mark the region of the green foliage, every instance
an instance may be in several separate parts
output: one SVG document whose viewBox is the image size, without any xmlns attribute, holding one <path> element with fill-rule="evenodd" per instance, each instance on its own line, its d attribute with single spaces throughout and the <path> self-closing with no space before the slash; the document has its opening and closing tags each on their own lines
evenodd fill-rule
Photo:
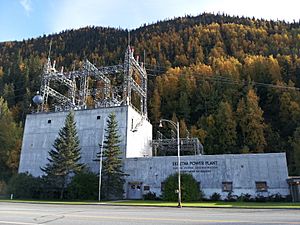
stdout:
<svg viewBox="0 0 300 225">
<path fill-rule="evenodd" d="M 266 143 L 264 135 L 264 130 L 266 126 L 264 123 L 263 113 L 262 109 L 258 106 L 258 98 L 253 89 L 250 89 L 247 93 L 246 97 L 241 99 L 238 104 L 237 109 L 238 125 L 240 130 L 242 134 L 240 141 L 241 145 L 245 149 L 249 149 L 250 152 L 263 152 L 265 147 Z"/>
<path fill-rule="evenodd" d="M 293 153 L 292 157 L 293 159 L 291 163 L 291 167 L 292 167 L 291 171 L 293 175 L 300 175 L 300 127 L 298 127 L 295 131 L 293 136 L 294 137 L 290 138 L 290 143 L 292 147 Z"/>
<path fill-rule="evenodd" d="M 1 96 L 0 98 L 0 180 L 2 179 L 7 180 L 12 173 L 16 173 L 18 168 L 19 162 L 19 158 L 21 146 L 22 129 L 14 120 L 12 114 L 7 105 L 7 104 Z"/>
<path fill-rule="evenodd" d="M 93 200 L 97 199 L 98 193 L 98 180 L 99 180 L 97 175 L 89 171 L 84 170 L 78 173 L 73 176 L 71 181 L 68 185 L 67 191 L 68 195 L 68 198 L 73 199 Z"/>
<path fill-rule="evenodd" d="M 188 16 L 162 21 L 149 25 L 145 25 L 131 32 L 131 42 L 137 54 L 142 55 L 146 49 L 146 66 L 148 73 L 152 75 L 148 77 L 149 103 L 149 116 L 156 132 L 159 118 L 171 118 L 174 112 L 180 121 L 184 120 L 187 128 L 203 142 L 206 153 L 213 154 L 251 152 L 272 152 L 287 151 L 288 163 L 293 163 L 293 154 L 288 141 L 300 125 L 300 94 L 290 89 L 276 88 L 270 85 L 279 85 L 283 87 L 300 87 L 300 22 L 289 23 L 278 21 L 240 17 L 217 14 L 204 13 L 194 17 Z M 52 48 L 51 57 L 61 66 L 70 71 L 74 67 L 79 68 L 82 60 L 87 58 L 98 66 L 118 64 L 122 63 L 128 31 L 120 29 L 96 27 L 87 27 L 76 30 L 69 30 L 61 33 L 18 42 L 0 42 L 0 95 L 4 97 L 13 116 L 16 121 L 24 122 L 26 113 L 30 111 L 29 105 L 32 97 L 39 88 L 41 71 L 46 60 L 50 41 L 52 39 Z M 16 146 L 11 153 L 12 167 L 6 165 L 8 155 L 0 149 L 0 177 L 7 177 L 16 170 L 19 153 Z M 222 111 L 221 102 L 230 104 L 233 115 L 221 121 Z M 256 96 L 248 97 L 248 89 L 245 85 L 252 86 Z M 21 136 L 12 142 L 21 144 Z M 253 110 L 257 110 L 257 115 L 252 114 Z M 87 105 L 94 105 L 90 100 Z M 133 101 L 137 100 L 133 95 Z"/>
<path fill-rule="evenodd" d="M 220 201 L 221 199 L 221 195 L 220 194 L 215 192 L 215 193 L 212 194 L 210 198 L 210 200 L 215 201 Z"/>
<path fill-rule="evenodd" d="M 148 193 L 143 195 L 143 199 L 146 200 L 159 200 L 159 199 L 156 195 L 156 193 L 152 192 L 148 192 Z"/>
<path fill-rule="evenodd" d="M 161 109 L 161 101 L 160 96 L 158 90 L 159 89 L 155 89 L 153 93 L 153 96 L 150 103 L 150 108 L 151 118 L 154 124 L 155 122 L 155 124 L 159 123 L 161 116 L 160 107 Z"/>
<path fill-rule="evenodd" d="M 230 153 L 235 151 L 237 144 L 237 143 L 236 120 L 231 106 L 229 102 L 220 102 L 218 110 L 215 116 L 215 125 L 217 128 L 216 132 L 215 141 L 217 143 L 218 147 L 218 152 L 219 154 L 226 153 Z"/>
<path fill-rule="evenodd" d="M 57 199 L 61 197 L 61 191 L 57 187 L 53 180 L 49 180 L 49 178 L 45 177 L 41 178 L 33 176 L 27 173 L 20 173 L 22 174 L 17 174 L 11 177 L 5 190 L 8 195 L 13 194 L 15 199 Z M 70 183 L 67 184 L 66 189 L 66 193 L 64 198 L 69 199 L 76 200 L 80 199 L 85 200 L 93 200 L 97 199 L 98 193 L 98 176 L 92 172 L 86 171 L 82 171 L 72 176 Z"/>
<path fill-rule="evenodd" d="M 9 194 L 13 194 L 14 198 L 18 199 L 19 198 L 26 199 L 30 199 L 39 198 L 39 197 L 41 190 L 41 180 L 40 178 L 36 178 L 31 175 L 25 173 L 21 173 L 15 175 L 9 180 L 7 188 L 7 193 Z"/>
<path fill-rule="evenodd" d="M 73 112 L 71 111 L 66 118 L 64 127 L 59 131 L 59 137 L 54 141 L 53 150 L 49 151 L 49 155 L 48 162 L 44 168 L 41 168 L 45 173 L 48 180 L 56 185 L 61 191 L 60 199 L 63 199 L 64 191 L 68 181 L 68 179 L 72 174 L 80 172 L 82 170 L 83 166 L 79 161 L 81 157 L 80 152 L 79 139 L 77 134 L 76 125 Z"/>
<path fill-rule="evenodd" d="M 219 106 L 215 114 L 206 117 L 202 117 L 199 122 L 201 127 L 205 129 L 207 133 L 204 141 L 204 145 L 208 145 L 207 146 L 206 152 L 210 154 L 217 154 L 232 153 L 236 151 L 237 147 L 237 125 L 235 116 L 231 106 L 229 102 L 220 102 Z"/>
<path fill-rule="evenodd" d="M 111 113 L 108 118 L 107 124 L 107 128 L 105 130 L 106 134 L 103 149 L 104 147 L 103 155 L 104 159 L 103 161 L 102 182 L 103 186 L 102 190 L 103 196 L 107 199 L 123 199 L 123 186 L 125 182 L 124 177 L 126 175 L 122 170 L 122 153 L 120 147 L 120 136 L 118 133 L 118 125 L 115 114 Z"/>
<path fill-rule="evenodd" d="M 182 201 L 197 201 L 202 199 L 203 195 L 198 183 L 197 182 L 191 174 L 187 174 L 183 173 L 181 175 L 181 193 Z M 170 201 L 177 201 L 178 199 L 178 193 L 176 193 L 176 190 L 178 190 L 178 173 L 171 175 L 164 181 L 164 188 L 162 192 L 162 196 L 163 200 Z"/>
<path fill-rule="evenodd" d="M 0 180 L 0 195 L 4 195 L 6 192 L 7 187 L 7 183 L 3 180 Z"/>
</svg>

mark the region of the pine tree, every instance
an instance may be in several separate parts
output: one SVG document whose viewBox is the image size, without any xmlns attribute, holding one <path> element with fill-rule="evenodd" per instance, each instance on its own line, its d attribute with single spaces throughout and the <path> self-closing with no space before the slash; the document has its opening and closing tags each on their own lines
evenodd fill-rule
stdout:
<svg viewBox="0 0 300 225">
<path fill-rule="evenodd" d="M 48 163 L 44 168 L 40 168 L 46 173 L 46 177 L 51 181 L 55 183 L 60 190 L 60 198 L 62 199 L 64 195 L 64 191 L 66 187 L 68 180 L 69 176 L 82 170 L 84 166 L 79 161 L 81 157 L 80 154 L 80 146 L 79 139 L 77 134 L 76 125 L 73 112 L 70 112 L 66 118 L 64 127 L 60 129 L 58 138 L 54 141 L 53 148 L 49 153 Z"/>
<path fill-rule="evenodd" d="M 105 138 L 103 149 L 104 147 L 103 158 L 104 156 L 103 165 L 102 181 L 103 185 L 103 194 L 106 199 L 114 199 L 123 197 L 123 186 L 125 182 L 124 176 L 127 176 L 122 170 L 122 159 L 120 147 L 120 137 L 118 134 L 118 125 L 115 114 L 111 113 L 108 118 Z"/>
</svg>

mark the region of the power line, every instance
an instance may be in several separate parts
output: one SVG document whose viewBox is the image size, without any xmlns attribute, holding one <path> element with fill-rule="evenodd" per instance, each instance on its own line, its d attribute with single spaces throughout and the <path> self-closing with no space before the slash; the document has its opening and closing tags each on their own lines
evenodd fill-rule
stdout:
<svg viewBox="0 0 300 225">
<path fill-rule="evenodd" d="M 262 87 L 274 88 L 285 89 L 291 90 L 300 91 L 300 88 L 296 87 L 287 86 L 279 85 L 272 84 L 259 82 L 253 81 L 241 80 L 237 80 L 226 77 L 220 76 L 215 76 L 217 75 L 211 76 L 205 76 L 202 74 L 197 73 L 193 73 L 188 75 L 200 76 L 198 75 L 202 76 L 203 79 L 206 79 L 216 81 L 222 83 L 226 83 L 238 85 L 242 85 L 251 84 Z M 166 72 L 168 68 L 160 66 L 158 67 L 166 69 L 164 70 L 166 71 L 158 70 L 147 69 L 145 70 L 153 71 Z M 150 76 L 162 76 L 160 75 L 150 74 L 152 75 Z M 183 74 L 178 74 L 181 75 L 185 75 Z M 155 65 L 152 66 L 155 67 Z M 147 64 L 150 65 L 152 64 Z"/>
<path fill-rule="evenodd" d="M 226 84 L 239 85 L 244 85 L 251 84 L 260 87 L 272 88 L 289 90 L 300 91 L 300 88 L 288 86 L 278 85 L 266 83 L 252 81 L 231 79 L 231 78 L 226 77 L 213 75 L 215 76 L 206 76 L 202 74 L 198 73 L 192 73 L 188 75 L 199 76 L 204 80 L 209 80 L 217 82 Z M 146 68 L 146 71 L 151 71 L 153 72 L 146 75 L 150 76 L 155 77 L 162 75 L 154 74 L 152 73 L 154 72 L 158 72 L 162 73 L 167 72 L 167 68 L 162 66 L 159 66 L 148 64 L 145 65 L 162 68 L 164 70 L 158 69 L 152 69 Z M 19 94 L 21 95 L 16 95 L 11 97 L 7 97 L 4 99 L 9 100 L 14 99 L 25 95 L 23 94 Z M 23 88 L 13 89 L 14 92 L 21 91 L 26 91 L 27 87 L 21 87 Z M 15 85 L 18 84 L 23 84 L 23 82 L 13 82 L 5 84 L 13 84 Z M 30 92 L 35 90 L 32 90 L 29 88 Z M 181 76 L 186 74 L 179 74 Z"/>
</svg>

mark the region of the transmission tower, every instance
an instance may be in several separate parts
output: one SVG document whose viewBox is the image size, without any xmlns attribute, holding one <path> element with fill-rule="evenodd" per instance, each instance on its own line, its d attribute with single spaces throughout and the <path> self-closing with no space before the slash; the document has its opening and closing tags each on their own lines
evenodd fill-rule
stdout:
<svg viewBox="0 0 300 225">
<path fill-rule="evenodd" d="M 117 65 L 98 68 L 93 64 L 87 60 L 85 60 L 81 69 L 72 71 L 71 72 L 57 71 L 55 67 L 55 61 L 51 64 L 50 55 L 49 53 L 48 60 L 43 71 L 40 91 L 42 99 L 41 111 L 47 111 L 47 107 L 49 97 L 52 97 L 54 102 L 55 110 L 86 109 L 88 96 L 91 96 L 94 101 L 94 108 L 127 105 L 132 105 L 139 110 L 143 117 L 147 117 L 147 74 L 143 63 L 140 63 L 138 57 L 135 59 L 133 54 L 134 52 L 132 48 L 128 45 L 125 55 L 124 63 Z M 123 83 L 117 87 L 117 85 L 113 86 L 110 78 L 114 76 L 121 77 L 123 78 Z M 67 89 L 67 93 L 63 94 L 53 88 L 55 84 L 63 85 Z M 138 105 L 134 105 L 132 101 L 132 95 L 138 96 L 139 101 L 140 101 Z M 100 87 L 89 87 L 89 81 L 100 83 Z"/>
<path fill-rule="evenodd" d="M 147 75 L 146 70 L 142 62 L 140 66 L 139 61 L 135 59 L 133 53 L 134 53 L 133 49 L 129 46 L 128 46 L 125 54 L 124 67 L 124 73 L 123 96 L 123 101 L 127 104 L 131 104 L 132 102 L 132 91 L 134 91 L 140 98 L 140 110 L 142 114 L 143 115 L 147 117 Z"/>
<path fill-rule="evenodd" d="M 74 80 L 71 80 L 67 78 L 66 77 L 63 73 L 63 68 L 59 73 L 55 68 L 55 60 L 52 66 L 51 61 L 49 57 L 48 60 L 45 66 L 44 66 L 41 85 L 40 91 L 43 100 L 41 110 L 44 111 L 46 110 L 46 106 L 48 102 L 48 97 L 50 96 L 56 99 L 57 104 L 56 105 L 57 110 L 69 109 L 72 108 L 72 109 L 76 107 L 75 100 L 76 85 Z M 66 86 L 68 89 L 67 96 L 62 94 L 54 89 L 50 86 L 53 83 L 57 83 Z"/>
</svg>

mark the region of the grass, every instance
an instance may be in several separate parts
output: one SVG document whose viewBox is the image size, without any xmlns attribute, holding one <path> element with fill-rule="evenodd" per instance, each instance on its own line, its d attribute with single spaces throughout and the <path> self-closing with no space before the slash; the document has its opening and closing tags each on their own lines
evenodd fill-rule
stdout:
<svg viewBox="0 0 300 225">
<path fill-rule="evenodd" d="M 208 207 L 216 208 L 214 207 L 221 208 L 275 208 L 291 208 L 296 209 L 294 208 L 300 209 L 300 202 L 296 203 L 288 202 L 223 202 L 219 201 L 221 202 L 183 202 L 182 205 L 184 207 Z M 133 200 L 130 200 L 126 201 L 122 201 L 110 203 L 111 204 L 121 205 L 136 206 L 163 206 L 176 207 L 178 203 L 176 202 L 155 201 Z"/>
<path fill-rule="evenodd" d="M 296 203 L 288 202 L 223 202 L 183 202 L 182 205 L 184 207 L 193 207 L 216 208 L 258 208 L 262 209 L 266 208 L 271 209 L 300 209 L 300 202 Z M 156 201 L 138 200 L 122 200 L 118 201 L 104 201 L 100 204 L 108 205 L 113 205 L 134 206 L 144 206 L 167 207 L 177 207 L 177 202 Z M 99 204 L 97 201 L 56 201 L 34 200 L 0 200 L 0 202 L 6 202 L 25 203 L 48 204 L 55 204 L 76 205 L 88 205 Z"/>
<path fill-rule="evenodd" d="M 53 201 L 49 200 L 21 200 L 23 199 L 18 200 L 0 199 L 0 202 L 4 202 L 19 203 L 25 203 L 42 204 L 56 204 L 73 205 L 84 205 L 95 204 L 98 202 L 94 201 L 61 201 L 57 200 Z"/>
</svg>

